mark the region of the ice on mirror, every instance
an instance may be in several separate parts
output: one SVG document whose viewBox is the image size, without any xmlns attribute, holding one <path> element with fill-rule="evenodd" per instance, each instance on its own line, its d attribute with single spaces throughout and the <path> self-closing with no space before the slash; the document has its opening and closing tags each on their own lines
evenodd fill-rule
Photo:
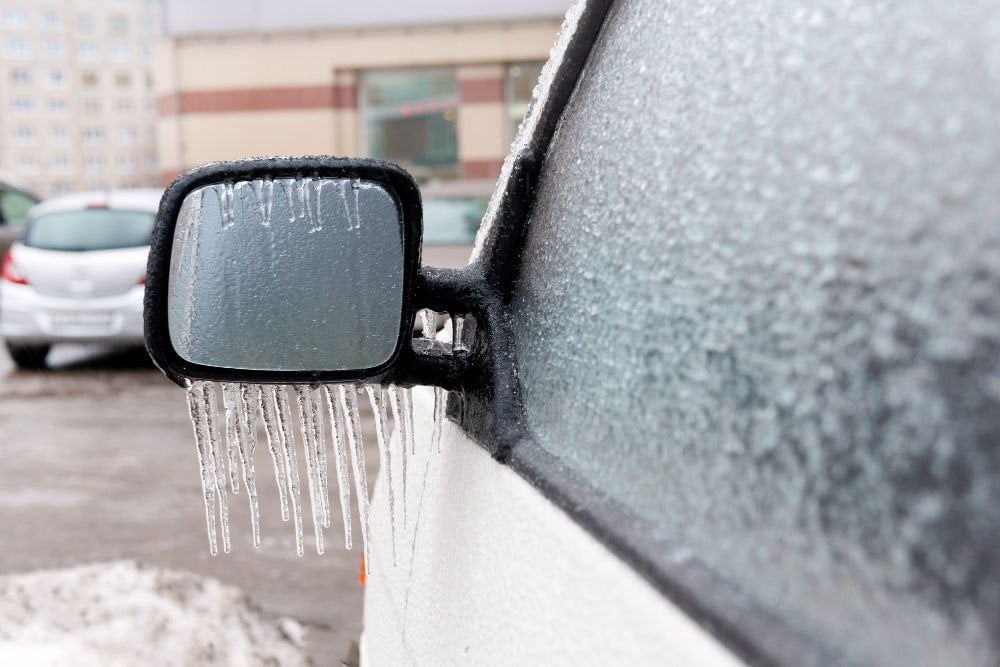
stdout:
<svg viewBox="0 0 1000 667">
<path fill-rule="evenodd" d="M 366 399 L 372 413 L 379 466 L 384 481 L 391 538 L 391 565 L 396 566 L 397 525 L 407 528 L 407 460 L 416 450 L 411 387 L 378 384 L 280 385 L 194 381 L 187 390 L 187 400 L 195 441 L 210 554 L 231 551 L 228 494 L 245 488 L 249 509 L 251 546 L 261 548 L 261 525 L 255 462 L 257 441 L 266 441 L 278 497 L 274 511 L 291 526 L 298 556 L 305 554 L 303 488 L 301 473 L 304 469 L 314 547 L 318 554 L 325 552 L 325 530 L 333 525 L 330 495 L 330 457 L 339 501 L 346 549 L 352 549 L 352 499 L 356 499 L 366 571 L 376 565 L 369 550 L 369 535 L 372 521 L 365 448 L 361 418 L 362 401 Z M 430 451 L 439 451 L 447 394 L 435 387 Z M 261 180 L 246 186 L 265 199 L 260 213 L 263 220 L 269 216 L 268 193 L 273 193 L 274 182 Z M 419 315 L 425 338 L 437 337 L 438 313 L 423 311 Z M 307 194 L 316 184 L 305 183 L 301 201 L 297 190 L 291 190 L 304 215 L 309 215 Z M 441 338 L 445 341 L 450 331 L 447 323 Z M 344 188 L 345 199 L 352 194 Z"/>
</svg>

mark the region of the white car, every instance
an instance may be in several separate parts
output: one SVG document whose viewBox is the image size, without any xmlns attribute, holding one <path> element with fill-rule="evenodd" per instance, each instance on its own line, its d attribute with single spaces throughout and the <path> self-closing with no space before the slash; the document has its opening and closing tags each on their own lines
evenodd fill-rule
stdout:
<svg viewBox="0 0 1000 667">
<path fill-rule="evenodd" d="M 153 224 L 161 192 L 157 190 L 124 190 L 75 194 L 46 201 L 30 209 L 25 235 L 13 243 L 3 260 L 0 276 L 0 333 L 15 364 L 22 368 L 41 367 L 52 344 L 64 342 L 110 342 L 137 346 L 143 342 L 142 314 L 146 264 Z"/>
</svg>

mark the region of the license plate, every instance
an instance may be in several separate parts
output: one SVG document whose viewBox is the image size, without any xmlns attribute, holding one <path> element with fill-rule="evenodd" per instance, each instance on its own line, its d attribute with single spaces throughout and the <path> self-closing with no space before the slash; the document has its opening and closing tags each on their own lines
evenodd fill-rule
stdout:
<svg viewBox="0 0 1000 667">
<path fill-rule="evenodd" d="M 71 313 L 50 313 L 50 320 L 54 328 L 63 329 L 71 329 L 84 328 L 88 329 L 103 328 L 109 327 L 111 323 L 111 314 L 102 312 L 83 312 L 79 313 L 73 312 Z"/>
</svg>

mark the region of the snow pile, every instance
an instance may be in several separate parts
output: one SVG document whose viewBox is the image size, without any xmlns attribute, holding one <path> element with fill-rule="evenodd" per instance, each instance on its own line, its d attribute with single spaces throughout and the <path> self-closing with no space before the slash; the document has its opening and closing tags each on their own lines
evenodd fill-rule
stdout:
<svg viewBox="0 0 1000 667">
<path fill-rule="evenodd" d="M 8 667 L 61 665 L 90 666 L 142 665 L 149 667 L 172 665 L 307 665 L 303 647 L 303 628 L 292 619 L 271 619 L 251 605 L 244 592 L 215 580 L 188 573 L 138 565 L 130 560 L 57 570 L 0 576 L 0 664 Z"/>
</svg>

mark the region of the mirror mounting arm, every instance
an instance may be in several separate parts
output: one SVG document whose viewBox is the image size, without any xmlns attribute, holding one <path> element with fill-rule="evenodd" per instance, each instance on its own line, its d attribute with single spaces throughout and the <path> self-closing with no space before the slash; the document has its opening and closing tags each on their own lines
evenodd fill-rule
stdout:
<svg viewBox="0 0 1000 667">
<path fill-rule="evenodd" d="M 418 385 L 438 386 L 450 391 L 462 391 L 481 365 L 476 362 L 479 356 L 464 350 L 453 351 L 451 344 L 416 337 L 403 352 L 402 357 L 389 378 L 383 379 L 403 386 Z M 435 312 L 456 315 L 470 314 L 479 318 L 485 294 L 485 282 L 477 266 L 471 266 L 461 269 L 422 267 L 415 282 L 414 305 L 415 312 L 427 307 Z"/>
</svg>

